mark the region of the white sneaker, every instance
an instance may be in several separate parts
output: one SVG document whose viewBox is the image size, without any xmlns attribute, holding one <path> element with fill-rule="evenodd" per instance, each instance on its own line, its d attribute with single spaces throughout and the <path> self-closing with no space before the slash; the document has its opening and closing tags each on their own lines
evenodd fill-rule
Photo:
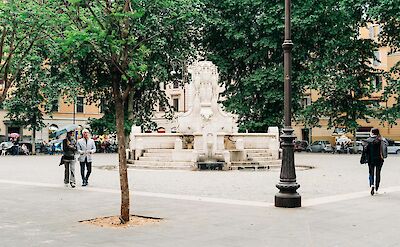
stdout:
<svg viewBox="0 0 400 247">
<path fill-rule="evenodd" d="M 67 188 L 69 187 L 68 184 L 64 184 L 64 187 Z"/>
</svg>

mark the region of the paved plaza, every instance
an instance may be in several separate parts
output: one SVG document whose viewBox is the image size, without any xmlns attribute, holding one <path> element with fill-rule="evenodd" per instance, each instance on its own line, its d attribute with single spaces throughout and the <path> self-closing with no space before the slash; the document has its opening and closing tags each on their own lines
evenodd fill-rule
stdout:
<svg viewBox="0 0 400 247">
<path fill-rule="evenodd" d="M 369 195 L 367 167 L 359 164 L 359 155 L 344 155 L 296 153 L 296 164 L 314 166 L 311 170 L 297 170 L 297 180 L 301 186 L 298 191 L 302 196 L 303 207 L 296 209 L 274 208 L 273 202 L 276 191 L 275 185 L 279 180 L 279 170 L 261 171 L 200 171 L 160 170 L 129 170 L 131 197 L 131 210 L 133 214 L 164 218 L 160 223 L 123 229 L 102 228 L 79 223 L 80 220 L 119 214 L 120 200 L 118 171 L 111 168 L 117 164 L 117 154 L 97 154 L 89 187 L 81 187 L 79 175 L 77 180 L 78 185 L 75 189 L 63 187 L 63 168 L 58 166 L 59 156 L 36 156 L 0 157 L 0 246 L 159 246 L 308 246 L 400 246 L 400 220 L 400 156 L 392 155 L 385 162 L 382 174 L 381 193 L 373 197 Z M 80 173 L 77 165 L 76 174 Z"/>
</svg>

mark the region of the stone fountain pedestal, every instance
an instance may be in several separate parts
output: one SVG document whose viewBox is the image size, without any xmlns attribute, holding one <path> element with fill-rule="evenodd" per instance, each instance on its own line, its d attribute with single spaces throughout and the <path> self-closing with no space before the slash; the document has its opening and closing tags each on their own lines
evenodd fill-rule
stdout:
<svg viewBox="0 0 400 247">
<path fill-rule="evenodd" d="M 247 161 L 246 165 L 277 160 L 279 152 L 279 134 L 277 128 L 272 128 L 266 133 L 255 134 L 243 133 L 238 133 L 237 116 L 224 112 L 218 101 L 220 93 L 224 90 L 218 84 L 219 79 L 217 67 L 209 61 L 200 61 L 189 66 L 189 72 L 192 76 L 192 82 L 189 86 L 193 96 L 189 111 L 178 116 L 176 121 L 177 133 L 142 133 L 138 127 L 132 127 L 130 149 L 134 154 L 131 161 L 135 166 L 146 168 L 146 162 L 154 164 L 158 162 L 160 167 L 177 167 L 181 166 L 187 169 L 198 169 L 207 168 L 228 170 Z"/>
</svg>

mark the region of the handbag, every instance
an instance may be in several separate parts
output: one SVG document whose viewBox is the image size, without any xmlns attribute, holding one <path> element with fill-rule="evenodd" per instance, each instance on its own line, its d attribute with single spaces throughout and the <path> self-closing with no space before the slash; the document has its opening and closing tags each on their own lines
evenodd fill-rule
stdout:
<svg viewBox="0 0 400 247">
<path fill-rule="evenodd" d="M 64 165 L 64 155 L 62 155 L 60 161 L 59 166 Z"/>
<path fill-rule="evenodd" d="M 363 147 L 363 149 L 360 160 L 360 164 L 367 164 L 369 160 L 368 157 L 367 148 L 365 147 Z"/>
</svg>

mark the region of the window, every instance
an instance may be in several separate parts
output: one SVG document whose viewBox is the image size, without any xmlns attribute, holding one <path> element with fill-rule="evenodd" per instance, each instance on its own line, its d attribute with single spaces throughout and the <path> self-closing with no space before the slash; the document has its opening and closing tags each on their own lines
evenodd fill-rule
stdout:
<svg viewBox="0 0 400 247">
<path fill-rule="evenodd" d="M 166 90 L 166 84 L 168 83 L 164 82 L 160 82 L 159 84 L 159 88 L 162 90 Z"/>
<path fill-rule="evenodd" d="M 58 112 L 59 110 L 59 103 L 58 98 L 57 100 L 53 100 L 51 103 L 51 112 Z"/>
<path fill-rule="evenodd" d="M 301 104 L 303 108 L 304 108 L 309 105 L 311 105 L 311 97 L 309 96 L 304 96 L 306 97 L 302 98 L 302 100 Z"/>
<path fill-rule="evenodd" d="M 377 36 L 381 36 L 381 34 L 383 30 L 382 25 L 378 25 L 377 34 Z"/>
<path fill-rule="evenodd" d="M 373 81 L 373 88 L 378 91 L 382 90 L 382 78 L 379 76 L 375 76 L 374 80 Z"/>
<path fill-rule="evenodd" d="M 179 88 L 179 81 L 178 80 L 174 80 L 173 84 L 173 88 L 175 89 Z"/>
<path fill-rule="evenodd" d="M 336 127 L 333 132 L 333 133 L 342 135 L 346 133 L 347 129 L 346 131 L 346 128 L 340 127 Z"/>
<path fill-rule="evenodd" d="M 174 111 L 179 111 L 179 99 L 178 98 L 174 98 L 173 101 L 173 105 Z"/>
<path fill-rule="evenodd" d="M 381 64 L 380 53 L 379 51 L 375 51 L 374 53 L 373 64 L 375 66 L 379 66 Z"/>
<path fill-rule="evenodd" d="M 369 28 L 369 37 L 370 39 L 374 39 L 375 35 L 375 32 L 374 27 L 372 24 Z"/>
<path fill-rule="evenodd" d="M 159 105 L 159 110 L 160 112 L 164 112 L 165 110 L 165 105 L 160 102 Z"/>
<path fill-rule="evenodd" d="M 84 111 L 84 98 L 82 97 L 77 97 L 76 106 L 76 112 L 79 113 L 83 113 Z"/>
<path fill-rule="evenodd" d="M 104 113 L 105 103 L 104 99 L 102 99 L 100 100 L 99 109 L 99 113 Z"/>
</svg>

